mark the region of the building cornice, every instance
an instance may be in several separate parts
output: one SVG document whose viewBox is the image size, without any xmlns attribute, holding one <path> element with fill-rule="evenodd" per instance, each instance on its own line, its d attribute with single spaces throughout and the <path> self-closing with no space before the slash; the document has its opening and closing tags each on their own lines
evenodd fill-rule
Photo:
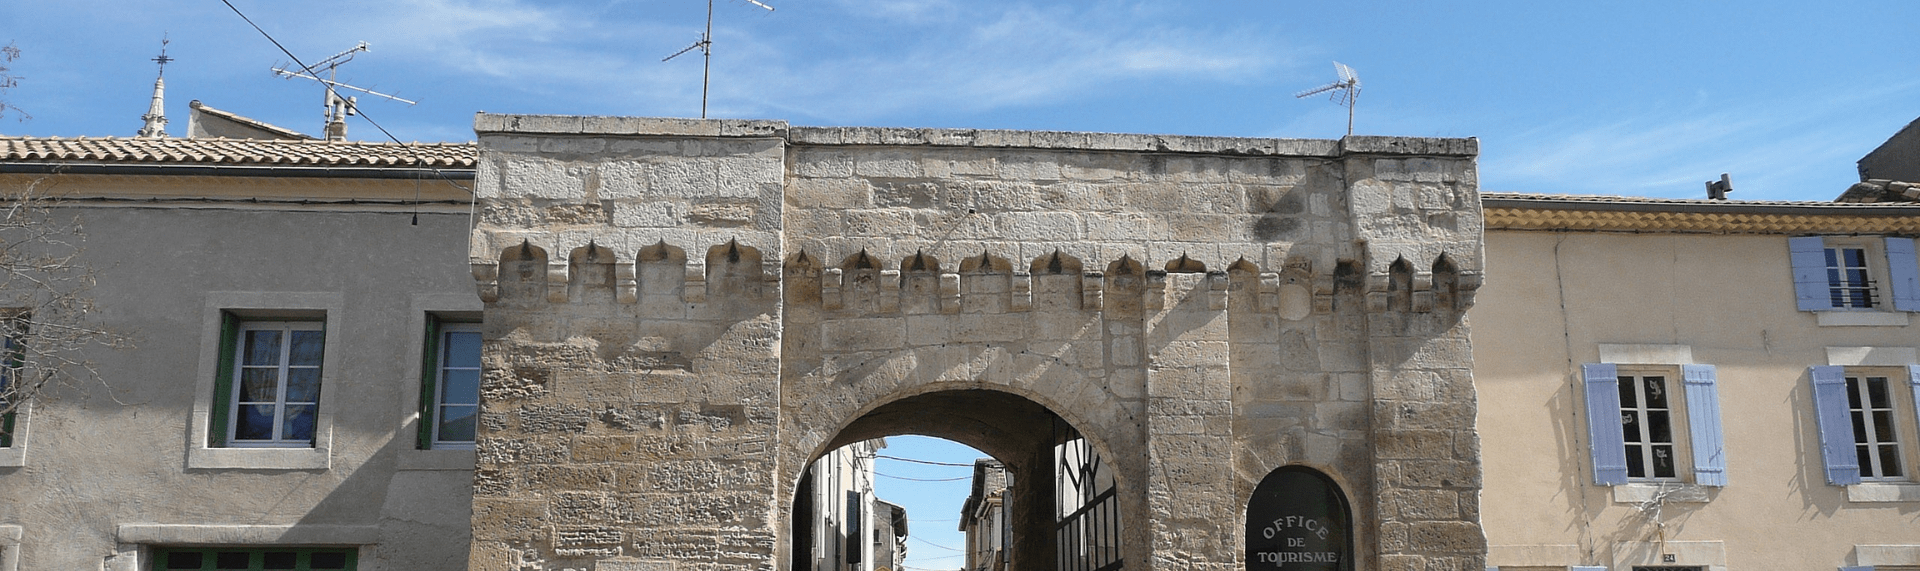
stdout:
<svg viewBox="0 0 1920 571">
<path fill-rule="evenodd" d="M 1482 194 L 1486 230 L 1545 231 L 1590 231 L 1741 234 L 1920 234 L 1920 205 L 1869 203 L 1721 201 L 1619 197 L 1559 196 L 1500 193 Z"/>
</svg>

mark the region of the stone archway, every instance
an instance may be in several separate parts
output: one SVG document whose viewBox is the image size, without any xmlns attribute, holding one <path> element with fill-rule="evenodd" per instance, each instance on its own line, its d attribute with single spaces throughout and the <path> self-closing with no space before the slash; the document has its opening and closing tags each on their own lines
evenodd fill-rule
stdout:
<svg viewBox="0 0 1920 571">
<path fill-rule="evenodd" d="M 599 571 L 779 569 L 792 491 L 808 461 L 837 442 L 904 428 L 915 410 L 1039 407 L 1066 420 L 1114 464 L 1128 566 L 1138 569 L 1228 568 L 1244 562 L 1239 500 L 1277 466 L 1308 464 L 1341 484 L 1353 505 L 1356 567 L 1478 568 L 1482 562 L 1470 349 L 1464 316 L 1480 283 L 1481 237 L 1472 140 L 1357 137 L 1328 141 L 1000 131 L 788 127 L 782 122 L 481 115 L 470 263 L 487 311 L 470 564 L 475 571 L 582 568 Z M 1022 422 L 983 411 L 970 418 L 981 445 L 1027 455 L 999 424 Z M 1458 511 L 1418 513 L 1379 507 L 1409 495 L 1453 499 Z"/>
<path fill-rule="evenodd" d="M 927 391 L 878 404 L 851 421 L 800 466 L 806 466 L 826 451 L 868 440 L 900 435 L 914 435 L 941 438 L 970 446 L 998 460 L 1012 476 L 1011 496 L 1012 570 L 1057 568 L 1064 555 L 1060 542 L 1062 513 L 1077 513 L 1087 506 L 1070 505 L 1076 498 L 1058 498 L 1062 449 L 1084 438 L 1097 449 L 1105 446 L 1073 429 L 1066 420 L 1046 406 L 1016 394 L 986 387 Z M 812 513 L 804 494 L 795 492 L 786 527 L 790 550 L 802 550 L 810 536 L 795 527 L 800 513 Z M 1106 569 L 1117 569 L 1123 556 L 1109 554 Z M 1108 539 L 1117 539 L 1123 525 L 1113 525 Z M 796 556 L 789 568 L 799 569 L 801 559 Z M 1117 540 L 1104 547 L 1119 549 Z M 1109 524 L 1119 524 L 1125 519 L 1117 517 Z M 795 488 L 807 478 L 796 478 Z"/>
</svg>

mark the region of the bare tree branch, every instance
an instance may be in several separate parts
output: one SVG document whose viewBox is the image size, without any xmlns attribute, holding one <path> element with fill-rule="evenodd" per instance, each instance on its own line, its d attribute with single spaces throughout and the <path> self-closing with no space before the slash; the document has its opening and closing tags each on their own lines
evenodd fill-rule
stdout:
<svg viewBox="0 0 1920 571">
<path fill-rule="evenodd" d="M 48 195 L 48 178 L 42 177 L 25 184 L 0 188 L 0 334 L 4 334 L 4 368 L 0 370 L 0 414 L 10 413 L 38 396 L 49 387 L 104 382 L 88 355 L 89 350 L 129 348 L 129 338 L 111 331 L 98 321 L 91 291 L 95 283 L 95 270 L 81 261 L 85 236 L 79 216 L 70 210 L 59 209 L 59 200 Z"/>
<path fill-rule="evenodd" d="M 6 92 L 16 86 L 21 77 L 14 75 L 11 69 L 11 63 L 19 58 L 21 52 L 11 40 L 6 46 L 0 46 L 0 117 L 4 117 L 10 110 L 18 116 L 17 120 L 23 121 L 32 117 L 18 107 L 9 103 L 5 97 Z"/>
</svg>

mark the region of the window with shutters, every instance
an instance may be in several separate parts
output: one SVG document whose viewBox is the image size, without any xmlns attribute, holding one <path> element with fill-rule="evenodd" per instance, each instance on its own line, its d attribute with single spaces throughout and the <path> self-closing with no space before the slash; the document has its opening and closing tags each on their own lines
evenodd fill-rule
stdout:
<svg viewBox="0 0 1920 571">
<path fill-rule="evenodd" d="M 321 383 L 322 357 L 325 339 L 322 323 L 315 321 L 255 321 L 239 323 L 232 350 L 232 358 L 224 402 L 227 422 L 221 427 L 226 445 L 232 447 L 313 447 Z"/>
<path fill-rule="evenodd" d="M 1912 450 L 1916 437 L 1916 408 L 1920 408 L 1920 366 L 1896 367 L 1860 367 L 1821 366 L 1810 369 L 1824 464 L 1830 484 L 1846 485 L 1877 481 L 1911 481 L 1916 465 Z"/>
<path fill-rule="evenodd" d="M 1920 258 L 1916 257 L 1914 239 L 1898 237 L 1814 237 L 1789 238 L 1789 246 L 1798 310 L 1819 312 L 1870 311 L 1920 311 Z"/>
<path fill-rule="evenodd" d="M 422 373 L 421 433 L 419 437 L 419 448 L 438 450 L 470 450 L 474 448 L 479 394 L 481 337 L 479 324 L 448 321 L 429 315 Z"/>
<path fill-rule="evenodd" d="M 1583 365 L 1582 374 L 1586 390 L 1589 425 L 1589 447 L 1595 484 L 1612 486 L 1637 482 L 1688 482 L 1709 486 L 1726 486 L 1726 462 L 1719 409 L 1716 369 L 1710 365 L 1649 366 L 1598 363 Z"/>
</svg>

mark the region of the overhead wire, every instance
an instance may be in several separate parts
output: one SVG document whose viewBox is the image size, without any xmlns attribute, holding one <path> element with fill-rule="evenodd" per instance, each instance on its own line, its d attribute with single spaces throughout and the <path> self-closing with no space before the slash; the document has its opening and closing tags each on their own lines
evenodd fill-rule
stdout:
<svg viewBox="0 0 1920 571">
<path fill-rule="evenodd" d="M 439 168 L 428 166 L 426 160 L 417 149 L 401 141 L 385 128 L 350 101 L 349 106 L 391 141 L 408 150 L 415 160 L 417 167 L 431 170 L 437 177 L 451 186 L 468 194 L 471 202 L 474 197 L 473 190 L 456 183 Z M 247 16 L 229 0 L 221 0 L 228 8 L 252 27 L 309 75 L 317 76 L 314 70 L 295 55 L 275 38 Z M 332 85 L 324 81 L 320 84 L 334 97 L 341 97 Z M 418 214 L 417 205 L 413 223 L 417 226 Z"/>
<path fill-rule="evenodd" d="M 892 475 L 875 471 L 874 473 L 880 476 L 903 480 L 923 482 L 942 482 L 968 480 L 972 479 L 972 475 L 952 478 L 916 478 Z"/>
<path fill-rule="evenodd" d="M 886 459 L 921 464 L 941 466 L 962 467 L 971 468 L 975 464 L 967 463 L 968 464 L 942 462 L 922 460 L 884 455 L 877 455 L 874 457 Z"/>
</svg>

